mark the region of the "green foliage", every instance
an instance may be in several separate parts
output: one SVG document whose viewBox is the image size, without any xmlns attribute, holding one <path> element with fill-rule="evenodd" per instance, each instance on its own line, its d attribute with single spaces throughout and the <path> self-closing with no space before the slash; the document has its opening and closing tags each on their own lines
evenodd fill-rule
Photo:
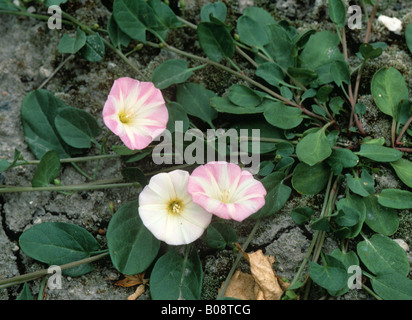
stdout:
<svg viewBox="0 0 412 320">
<path fill-rule="evenodd" d="M 390 67 L 382 67 L 367 81 L 362 71 L 369 62 L 381 56 L 388 45 L 383 42 L 358 44 L 357 59 L 349 59 L 343 31 L 347 11 L 343 0 L 328 0 L 329 17 L 337 31 L 298 30 L 286 21 L 276 21 L 272 14 L 259 7 L 248 7 L 233 21 L 224 2 L 206 3 L 199 12 L 200 22 L 191 33 L 200 48 L 201 57 L 173 47 L 169 42 L 174 37 L 166 37 L 170 30 L 194 25 L 178 17 L 165 2 L 158 0 L 114 0 L 112 13 L 107 22 L 107 35 L 98 35 L 97 30 L 75 22 L 74 37 L 64 33 L 56 47 L 60 54 L 75 54 L 90 62 L 101 62 L 109 47 L 132 67 L 133 62 L 127 58 L 145 45 L 177 54 L 161 63 L 149 77 L 156 87 L 163 91 L 169 115 L 167 129 L 175 135 L 175 121 L 182 121 L 182 134 L 199 124 L 213 129 L 218 126 L 238 131 L 260 129 L 260 140 L 242 143 L 247 155 L 259 153 L 260 170 L 257 175 L 267 191 L 264 206 L 250 217 L 254 220 L 268 219 L 281 210 L 292 197 L 309 196 L 308 204 L 291 209 L 291 218 L 297 224 L 313 231 L 313 255 L 307 255 L 308 273 L 311 280 L 331 296 L 339 296 L 348 293 L 349 267 L 360 266 L 367 281 L 363 283 L 382 299 L 412 299 L 412 281 L 409 277 L 409 263 L 403 249 L 390 238 L 399 228 L 399 210 L 412 209 L 412 193 L 406 188 L 412 188 L 412 163 L 405 155 L 412 144 L 407 124 L 411 115 L 408 84 L 400 70 Z M 185 255 L 171 246 L 166 252 L 161 250 L 161 244 L 142 223 L 138 213 L 138 200 L 133 200 L 119 208 L 110 221 L 107 232 L 107 246 L 113 266 L 122 274 L 131 275 L 149 271 L 151 299 L 200 299 L 203 279 L 202 263 L 195 244 L 185 247 Z M 100 144 L 96 140 L 102 132 L 97 120 L 89 113 L 69 106 L 46 90 L 35 90 L 27 94 L 21 105 L 21 118 L 26 142 L 35 157 L 40 160 L 31 182 L 33 187 L 48 187 L 58 176 L 62 167 L 60 160 L 81 154 L 95 143 L 103 154 L 107 149 L 105 136 Z M 19 240 L 20 247 L 30 257 L 46 264 L 63 264 L 90 257 L 101 245 L 85 230 L 69 223 L 43 223 L 24 231 Z M 360 80 L 370 82 L 370 93 L 380 112 L 393 119 L 391 148 L 384 137 L 362 132 L 362 124 L 367 121 L 368 106 L 359 101 L 352 90 Z M 129 163 L 140 161 L 152 153 L 150 149 L 138 151 L 114 145 L 111 149 L 126 164 L 121 171 L 122 181 L 139 183 L 143 187 L 149 182 L 142 165 Z M 203 236 L 204 244 L 212 250 L 231 250 L 238 237 L 233 227 L 219 220 L 208 227 Z M 393 170 L 404 185 L 399 189 L 384 189 L 378 194 L 375 190 L 375 173 L 382 167 Z M 213 91 L 195 72 L 209 65 L 226 71 Z M 321 246 L 326 235 L 357 250 L 348 252 L 344 246 L 325 255 Z M 27 162 L 16 149 L 13 160 L 0 159 L 0 173 Z M 87 264 L 64 272 L 70 276 L 82 275 L 92 270 L 92 266 Z M 405 31 L 406 45 L 412 53 L 412 28 L 410 24 Z M 10 1 L 0 0 L 0 10 L 18 10 Z M 33 298 L 26 284 L 18 298 L 23 299 Z M 46 5 L 63 4 L 65 0 L 47 0 Z M 304 283 L 294 283 L 293 290 L 301 290 Z M 202 63 L 192 67 L 189 58 Z M 234 81 L 225 73 L 238 77 L 239 81 Z M 375 1 L 367 0 L 364 5 L 375 5 Z M 238 62 L 245 57 L 248 64 Z M 395 139 L 404 134 L 402 142 Z"/>
<path fill-rule="evenodd" d="M 53 180 L 57 178 L 60 172 L 61 166 L 59 157 L 56 151 L 50 150 L 43 155 L 31 181 L 33 187 L 39 187 L 48 186 Z"/>
<path fill-rule="evenodd" d="M 143 272 L 150 266 L 157 256 L 160 246 L 160 241 L 153 236 L 152 234 L 143 224 L 138 213 L 138 202 L 136 200 L 128 203 L 119 208 L 111 220 L 107 230 L 107 243 L 111 259 L 116 269 L 123 274 L 134 275 Z"/>
<path fill-rule="evenodd" d="M 51 92 L 42 89 L 33 91 L 26 95 L 22 103 L 21 112 L 21 118 L 26 141 L 34 155 L 40 160 L 46 152 L 52 150 L 56 151 L 60 159 L 69 157 L 80 153 L 81 149 L 90 148 L 90 141 L 102 131 L 95 118 L 83 110 L 76 109 L 68 106 L 62 101 L 56 98 Z"/>
<path fill-rule="evenodd" d="M 79 51 L 86 43 L 86 35 L 84 31 L 79 28 L 77 28 L 77 30 L 74 38 L 73 38 L 66 34 L 63 35 L 59 43 L 58 47 L 58 51 L 61 53 L 68 53 L 73 54 Z"/>
<path fill-rule="evenodd" d="M 180 256 L 173 248 L 169 248 L 168 252 L 158 259 L 152 270 L 150 280 L 151 295 L 153 300 L 176 300 L 180 299 L 189 300 L 199 300 L 202 288 L 203 274 L 202 266 L 197 251 L 193 248 L 188 248 L 185 250 L 190 250 L 189 254 L 184 257 Z"/>
<path fill-rule="evenodd" d="M 383 68 L 374 74 L 371 84 L 371 93 L 378 108 L 384 113 L 391 116 L 396 120 L 399 120 L 399 110 L 402 104 L 409 102 L 409 92 L 405 80 L 402 75 L 397 69 L 391 67 L 389 68 Z"/>
<path fill-rule="evenodd" d="M 296 153 L 299 160 L 311 166 L 320 163 L 331 155 L 332 149 L 326 136 L 325 131 L 325 127 L 314 132 L 308 134 L 297 144 L 296 149 Z"/>
<path fill-rule="evenodd" d="M 201 85 L 196 83 L 186 83 L 178 85 L 177 90 L 177 102 L 184 108 L 188 115 L 191 115 L 200 119 L 209 124 L 212 128 L 214 127 L 212 121 L 217 117 L 217 113 L 211 106 L 210 99 L 215 96 L 214 92 L 205 88 Z"/>
<path fill-rule="evenodd" d="M 61 265 L 83 259 L 89 257 L 93 251 L 99 250 L 100 246 L 94 237 L 85 229 L 73 224 L 60 222 L 45 222 L 34 226 L 23 232 L 19 238 L 19 245 L 25 254 L 34 259 L 49 265 Z M 93 266 L 89 264 L 85 264 L 62 271 L 69 276 L 78 276 L 84 274 L 93 270 Z"/>
<path fill-rule="evenodd" d="M 197 29 L 197 33 L 200 44 L 201 47 L 210 60 L 217 62 L 220 62 L 224 58 L 232 58 L 234 54 L 235 50 L 234 43 L 229 31 L 225 25 L 221 23 L 209 22 L 201 22 Z"/>
<path fill-rule="evenodd" d="M 103 42 L 99 34 L 95 34 L 93 35 L 87 36 L 85 45 L 83 47 L 80 51 L 80 55 L 85 59 L 91 62 L 97 62 L 103 59 L 103 58 L 105 54 L 105 47 Z"/>
<path fill-rule="evenodd" d="M 152 81 L 158 89 L 164 89 L 174 84 L 182 83 L 189 79 L 193 74 L 192 70 L 188 69 L 188 64 L 185 60 L 177 59 L 171 59 L 167 60 L 160 65 L 153 71 L 151 79 Z"/>
<path fill-rule="evenodd" d="M 233 243 L 237 241 L 237 235 L 234 229 L 228 225 L 220 222 L 216 222 L 209 225 L 206 231 L 206 244 L 211 248 L 222 250 L 228 247 L 234 247 Z"/>
</svg>

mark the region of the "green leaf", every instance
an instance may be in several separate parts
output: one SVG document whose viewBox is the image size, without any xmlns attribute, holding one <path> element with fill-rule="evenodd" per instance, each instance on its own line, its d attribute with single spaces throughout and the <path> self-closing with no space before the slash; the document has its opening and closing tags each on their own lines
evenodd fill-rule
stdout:
<svg viewBox="0 0 412 320">
<path fill-rule="evenodd" d="M 105 52 L 105 46 L 99 34 L 95 34 L 93 35 L 87 36 L 86 43 L 85 45 L 80 51 L 81 56 L 85 59 L 91 62 L 97 62 L 103 59 Z"/>
<path fill-rule="evenodd" d="M 218 2 L 210 3 L 206 4 L 202 6 L 200 13 L 201 21 L 206 22 L 210 22 L 210 15 L 211 15 L 222 22 L 225 22 L 227 13 L 227 8 L 225 4 L 223 2 L 217 1 Z"/>
<path fill-rule="evenodd" d="M 215 249 L 222 250 L 227 247 L 234 247 L 232 243 L 237 242 L 237 236 L 235 230 L 230 226 L 226 224 L 220 222 L 216 222 L 209 225 L 206 231 L 206 243 L 208 247 Z"/>
<path fill-rule="evenodd" d="M 342 262 L 345 267 L 346 271 L 347 269 L 348 271 L 351 266 L 359 266 L 359 260 L 355 252 L 353 251 L 343 252 L 339 249 L 335 249 L 331 254 L 331 256 Z M 328 293 L 333 296 L 339 296 L 344 294 L 349 290 L 349 286 L 345 286 L 340 290 L 332 291 L 331 289 Z M 349 281 L 350 274 L 347 273 L 347 278 Z"/>
<path fill-rule="evenodd" d="M 192 70 L 188 69 L 188 65 L 187 61 L 179 59 L 171 59 L 167 60 L 158 66 L 152 73 L 151 80 L 158 89 L 162 90 L 174 84 L 182 83 L 189 79 L 193 74 Z"/>
<path fill-rule="evenodd" d="M 247 16 L 258 22 L 262 28 L 260 29 L 264 31 L 266 28 L 264 27 L 274 24 L 276 24 L 276 22 L 272 16 L 269 12 L 259 7 L 253 6 L 251 7 L 247 7 L 247 8 L 243 10 L 242 15 Z"/>
<path fill-rule="evenodd" d="M 67 0 L 46 0 L 45 3 L 46 6 L 48 7 L 53 5 L 57 5 L 58 6 L 62 4 L 67 2 Z"/>
<path fill-rule="evenodd" d="M 138 212 L 138 201 L 134 200 L 124 205 L 118 209 L 109 224 L 107 231 L 107 243 L 112 263 L 119 272 L 129 275 L 134 275 L 145 271 L 155 259 L 158 253 L 160 246 L 160 241 L 154 237 L 152 233 L 143 225 Z"/>
<path fill-rule="evenodd" d="M 297 144 L 296 149 L 296 153 L 299 160 L 311 166 L 321 162 L 326 159 L 331 155 L 332 151 L 328 140 L 325 134 L 325 129 L 322 128 L 314 132 L 308 134 Z"/>
<path fill-rule="evenodd" d="M 332 62 L 337 60 L 344 61 L 344 57 L 339 49 L 339 45 L 340 41 L 338 36 L 334 33 L 330 31 L 320 31 L 310 36 L 310 37 L 300 55 L 301 63 L 300 67 L 306 69 L 317 71 L 318 68 L 326 65 L 329 67 L 328 74 L 330 71 L 330 67 L 328 64 Z"/>
<path fill-rule="evenodd" d="M 76 31 L 76 34 L 74 38 L 73 38 L 66 34 L 63 35 L 59 42 L 58 47 L 58 51 L 61 53 L 66 53 L 73 54 L 79 51 L 86 43 L 86 36 L 85 32 L 78 27 Z"/>
<path fill-rule="evenodd" d="M 191 250 L 187 258 L 184 258 L 177 253 L 174 249 L 170 248 L 167 253 L 158 259 L 154 266 L 150 276 L 150 289 L 152 300 L 199 300 L 201 294 L 203 275 L 202 266 L 197 251 L 194 247 L 189 247 L 185 250 Z"/>
<path fill-rule="evenodd" d="M 11 0 L 0 0 L 0 10 L 17 11 L 19 10 L 13 5 L 12 6 Z"/>
<path fill-rule="evenodd" d="M 264 32 L 259 23 L 251 17 L 246 15 L 242 15 L 237 21 L 237 29 L 239 36 L 240 40 L 244 43 L 250 46 L 254 46 L 258 48 L 262 48 L 269 43 L 269 38 L 266 32 Z"/>
<path fill-rule="evenodd" d="M 33 177 L 31 183 L 33 187 L 39 187 L 48 186 L 53 180 L 57 178 L 60 172 L 61 166 L 59 157 L 56 151 L 50 150 L 44 154 L 40 161 L 39 165 L 38 165 Z"/>
<path fill-rule="evenodd" d="M 382 299 L 387 300 L 412 300 L 412 280 L 395 272 L 385 272 L 387 273 L 382 273 L 371 279 L 372 288 Z"/>
<path fill-rule="evenodd" d="M 399 219 L 397 213 L 394 209 L 381 206 L 378 202 L 378 198 L 374 195 L 370 195 L 370 196 L 363 198 L 365 204 L 366 210 L 366 216 L 365 223 L 374 231 L 388 236 L 394 234 L 398 228 L 399 224 Z"/>
<path fill-rule="evenodd" d="M 344 27 L 345 26 L 346 18 L 346 10 L 345 6 L 341 0 L 329 0 L 329 14 L 331 19 L 333 23 L 340 27 Z"/>
<path fill-rule="evenodd" d="M 179 21 L 177 17 L 171 8 L 165 3 L 159 0 L 149 0 L 148 3 L 153 10 L 154 14 L 155 14 L 158 21 L 161 24 L 166 28 L 177 28 L 183 25 L 183 23 Z"/>
<path fill-rule="evenodd" d="M 176 121 L 181 121 L 183 122 L 183 126 L 182 131 L 185 132 L 187 131 L 189 127 L 190 121 L 185 110 L 184 109 L 179 103 L 175 102 L 171 102 L 166 104 L 168 111 L 169 115 L 169 119 L 167 124 L 167 128 L 170 132 L 171 133 L 175 132 L 176 126 Z"/>
<path fill-rule="evenodd" d="M 211 22 L 201 22 L 197 28 L 197 34 L 199 41 L 201 47 L 209 59 L 216 62 L 220 62 L 224 57 L 231 58 L 234 54 L 235 49 L 233 40 L 230 34 L 225 25 Z"/>
<path fill-rule="evenodd" d="M 19 150 L 15 149 L 14 152 L 14 158 L 12 162 L 11 163 L 5 159 L 1 159 L 0 162 L 0 173 L 1 173 L 15 166 L 18 160 L 22 160 L 21 152 Z"/>
<path fill-rule="evenodd" d="M 409 263 L 405 251 L 393 240 L 381 234 L 375 234 L 370 238 L 358 243 L 357 248 L 357 252 L 359 257 L 363 263 L 368 269 L 370 271 L 376 275 L 390 273 L 396 273 L 402 276 L 407 276 L 409 273 Z"/>
<path fill-rule="evenodd" d="M 402 156 L 402 152 L 393 148 L 386 147 L 378 145 L 372 144 L 362 144 L 360 148 L 360 151 L 354 153 L 356 154 L 356 155 L 370 159 L 379 162 L 393 162 L 399 160 Z"/>
<path fill-rule="evenodd" d="M 348 208 L 353 210 L 359 212 L 360 216 L 357 224 L 350 226 L 346 226 L 334 231 L 334 234 L 341 238 L 355 238 L 360 232 L 366 218 L 366 207 L 363 201 L 364 198 L 362 198 L 356 195 L 351 194 L 347 191 L 346 197 L 338 201 L 337 206 L 337 210 L 340 211 L 340 210 L 348 212 Z"/>
<path fill-rule="evenodd" d="M 364 197 L 366 197 L 374 193 L 374 180 L 372 176 L 364 169 L 362 171 L 361 177 L 357 176 L 357 174 L 356 173 L 354 178 L 351 174 L 346 174 L 347 179 L 347 183 L 351 191 L 355 193 Z"/>
<path fill-rule="evenodd" d="M 273 172 L 271 171 L 275 168 L 275 164 L 271 161 L 263 161 L 260 163 L 258 175 L 262 176 L 266 176 Z"/>
<path fill-rule="evenodd" d="M 53 94 L 48 91 L 42 89 L 33 91 L 27 94 L 22 102 L 21 111 L 21 118 L 26 141 L 34 155 L 39 159 L 49 150 L 55 150 L 58 154 L 60 159 L 67 158 L 80 152 L 79 149 L 74 149 L 65 143 L 60 136 L 55 126 L 55 118 L 60 110 L 67 107 L 62 101 L 56 98 Z"/>
<path fill-rule="evenodd" d="M 264 112 L 264 116 L 267 122 L 276 127 L 283 129 L 291 129 L 297 127 L 303 120 L 302 112 L 299 108 L 287 106 L 282 102 L 278 102 L 270 101 L 266 106 Z"/>
<path fill-rule="evenodd" d="M 277 128 L 264 121 L 263 117 L 258 117 L 243 119 L 239 121 L 232 124 L 232 128 L 238 131 L 239 138 L 240 137 L 245 135 L 249 137 L 252 136 L 253 129 L 257 129 L 258 127 L 260 133 L 259 138 L 284 139 L 284 136 L 279 128 Z M 277 144 L 273 142 L 266 142 L 261 139 L 259 146 L 259 153 L 263 154 L 274 151 L 277 147 Z M 256 141 L 251 141 L 247 144 L 248 150 L 250 153 L 252 150 L 252 145 Z M 246 131 L 246 134 L 242 134 L 242 130 Z"/>
<path fill-rule="evenodd" d="M 351 227 L 357 224 L 358 224 L 359 220 L 360 220 L 361 216 L 360 212 L 356 209 L 347 206 L 343 206 L 337 213 L 334 217 L 333 215 L 333 221 L 337 223 L 339 226 L 346 227 Z"/>
<path fill-rule="evenodd" d="M 308 207 L 300 207 L 293 209 L 291 213 L 291 216 L 293 220 L 296 224 L 301 225 L 311 220 L 311 218 L 315 212 L 312 208 Z"/>
<path fill-rule="evenodd" d="M 59 110 L 55 120 L 55 126 L 57 131 L 64 142 L 73 147 L 78 148 L 90 148 L 92 140 L 101 133 L 101 129 L 95 118 L 89 113 L 83 110 L 71 107 L 67 107 Z"/>
<path fill-rule="evenodd" d="M 358 164 L 359 160 L 359 159 L 356 154 L 354 154 L 351 150 L 343 148 L 339 149 L 333 149 L 332 152 L 331 156 L 326 160 L 327 164 L 331 167 L 334 172 L 335 176 L 341 173 L 344 168 L 349 168 L 354 167 Z"/>
<path fill-rule="evenodd" d="M 380 205 L 391 208 L 398 209 L 408 209 L 412 208 L 412 192 L 406 191 L 408 190 L 392 189 L 384 189 L 378 196 L 377 194 L 378 201 Z"/>
<path fill-rule="evenodd" d="M 34 226 L 23 232 L 19 239 L 19 244 L 24 253 L 34 259 L 49 265 L 60 265 L 84 259 L 90 256 L 90 253 L 100 249 L 100 246 L 94 237 L 86 230 L 74 224 L 59 222 L 45 222 Z M 89 264 L 84 266 L 69 269 L 62 271 L 66 274 L 72 276 L 77 276 L 93 270 L 92 266 Z"/>
<path fill-rule="evenodd" d="M 318 78 L 318 74 L 314 71 L 308 69 L 292 67 L 289 67 L 287 70 L 289 74 L 293 77 L 297 79 L 303 83 L 308 84 Z"/>
<path fill-rule="evenodd" d="M 343 83 L 349 84 L 350 82 L 350 69 L 348 64 L 344 61 L 336 60 L 338 61 L 333 61 L 330 66 L 330 72 L 332 75 L 333 80 L 336 84 L 339 87 L 343 85 Z"/>
<path fill-rule="evenodd" d="M 222 97 L 214 96 L 211 100 L 211 104 L 213 108 L 217 111 L 222 113 L 239 114 L 251 114 L 262 113 L 265 109 L 266 105 L 270 104 L 273 101 L 266 99 L 264 99 L 264 100 L 259 106 L 255 107 L 242 107 L 233 103 L 226 97 Z"/>
<path fill-rule="evenodd" d="M 279 87 L 280 84 L 287 85 L 287 83 L 283 80 L 284 78 L 284 74 L 283 72 L 277 64 L 270 62 L 267 62 L 260 64 L 256 70 L 256 76 L 257 76 L 265 80 L 269 84 L 274 86 Z"/>
<path fill-rule="evenodd" d="M 285 69 L 295 66 L 294 51 L 293 44 L 287 30 L 279 24 L 271 24 L 266 27 L 269 39 L 269 43 L 263 47 L 268 55 L 269 54 L 278 65 Z"/>
<path fill-rule="evenodd" d="M 401 158 L 395 162 L 391 162 L 390 165 L 392 166 L 400 180 L 406 185 L 411 188 L 412 188 L 412 162 L 406 159 Z"/>
<path fill-rule="evenodd" d="M 33 296 L 30 290 L 30 288 L 27 282 L 25 282 L 22 290 L 16 299 L 17 300 L 34 300 Z"/>
<path fill-rule="evenodd" d="M 408 24 L 405 30 L 405 37 L 406 43 L 408 47 L 410 52 L 412 53 L 412 24 Z"/>
<path fill-rule="evenodd" d="M 341 111 L 344 111 L 343 105 L 345 101 L 339 96 L 338 96 L 330 99 L 329 106 L 333 113 L 336 114 L 340 114 Z"/>
<path fill-rule="evenodd" d="M 330 255 L 325 255 L 323 261 L 323 266 L 309 260 L 309 274 L 312 280 L 317 284 L 325 289 L 334 291 L 341 290 L 347 283 L 347 273 L 344 265 L 342 262 Z"/>
<path fill-rule="evenodd" d="M 177 102 L 180 103 L 187 113 L 188 114 L 201 119 L 207 123 L 213 128 L 214 127 L 212 121 L 217 117 L 217 113 L 211 106 L 211 98 L 215 96 L 214 92 L 205 88 L 201 85 L 196 83 L 185 83 L 183 84 L 179 84 L 177 88 Z"/>
<path fill-rule="evenodd" d="M 129 45 L 131 38 L 125 33 L 120 29 L 113 15 L 111 15 L 108 21 L 107 30 L 111 41 L 113 45 L 117 48 L 121 46 L 127 47 Z"/>
<path fill-rule="evenodd" d="M 372 79 L 371 86 L 371 93 L 376 104 L 382 112 L 393 117 L 397 122 L 399 119 L 399 112 L 401 105 L 409 102 L 409 91 L 405 80 L 401 73 L 396 69 L 392 67 L 388 68 L 383 68 L 376 72 Z"/>
<path fill-rule="evenodd" d="M 383 49 L 379 47 L 375 47 L 372 45 L 368 43 L 364 43 L 359 47 L 359 51 L 364 59 L 373 59 L 378 57 L 382 54 L 383 50 Z"/>
<path fill-rule="evenodd" d="M 113 14 L 116 21 L 120 29 L 130 37 L 130 38 L 146 43 L 146 31 L 147 29 L 144 23 L 140 20 L 145 13 L 148 9 L 147 8 L 151 9 L 144 0 L 114 0 L 113 5 Z"/>
<path fill-rule="evenodd" d="M 323 190 L 327 183 L 330 173 L 330 169 L 324 163 L 320 163 L 313 166 L 310 166 L 304 163 L 298 163 L 293 172 L 292 179 L 292 184 L 294 189 L 298 192 L 305 195 L 314 195 L 318 193 Z"/>
<path fill-rule="evenodd" d="M 279 172 L 275 172 L 260 180 L 268 192 L 265 198 L 265 203 L 263 207 L 258 211 L 251 216 L 254 219 L 259 219 L 268 217 L 274 214 L 280 210 L 285 204 L 289 198 L 291 193 L 291 188 L 283 183 L 284 174 Z"/>
<path fill-rule="evenodd" d="M 250 107 L 252 108 L 258 106 L 262 101 L 264 99 L 253 90 L 247 86 L 238 84 L 235 84 L 230 87 L 228 95 L 229 100 L 233 103 L 239 106 L 244 107 Z"/>
<path fill-rule="evenodd" d="M 146 186 L 148 182 L 147 178 L 141 169 L 137 167 L 126 167 L 121 170 L 122 175 L 123 179 L 127 182 L 138 182 L 142 188 L 143 187 Z"/>
</svg>

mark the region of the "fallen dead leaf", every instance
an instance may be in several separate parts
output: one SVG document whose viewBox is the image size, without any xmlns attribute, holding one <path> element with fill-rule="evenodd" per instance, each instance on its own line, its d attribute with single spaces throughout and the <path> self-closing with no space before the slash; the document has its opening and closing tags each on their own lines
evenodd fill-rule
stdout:
<svg viewBox="0 0 412 320">
<path fill-rule="evenodd" d="M 131 287 L 136 285 L 145 284 L 149 281 L 146 279 L 144 279 L 144 271 L 143 273 L 135 275 L 125 275 L 125 278 L 120 280 L 115 283 L 116 286 L 127 287 Z"/>
<path fill-rule="evenodd" d="M 134 293 L 127 298 L 127 300 L 135 300 L 143 294 L 145 290 L 145 286 L 146 285 L 142 284 L 138 286 L 135 292 L 136 293 Z"/>
<path fill-rule="evenodd" d="M 263 254 L 262 250 L 255 251 L 257 252 L 247 254 L 248 258 L 250 264 L 251 272 L 256 282 L 260 287 L 264 294 L 265 300 L 280 300 L 283 293 L 275 273 L 272 267 L 271 259 Z"/>
<path fill-rule="evenodd" d="M 230 279 L 224 295 L 226 297 L 230 297 L 238 299 L 247 300 L 256 300 L 255 291 L 255 286 L 256 284 L 252 275 L 243 272 L 239 270 L 237 270 Z M 219 289 L 219 293 L 220 291 L 222 289 Z"/>
<path fill-rule="evenodd" d="M 287 284 L 278 278 L 275 273 L 272 266 L 276 259 L 272 256 L 265 256 L 261 250 L 251 253 L 247 253 L 243 251 L 239 244 L 235 244 L 242 253 L 244 257 L 250 264 L 251 275 L 236 271 L 230 280 L 224 296 L 237 298 L 247 300 L 279 300 L 287 286 Z"/>
</svg>

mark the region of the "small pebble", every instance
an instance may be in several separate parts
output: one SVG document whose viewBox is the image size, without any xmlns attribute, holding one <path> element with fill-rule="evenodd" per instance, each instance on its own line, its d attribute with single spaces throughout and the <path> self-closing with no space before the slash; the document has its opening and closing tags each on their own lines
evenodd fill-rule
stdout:
<svg viewBox="0 0 412 320">
<path fill-rule="evenodd" d="M 378 21 L 382 23 L 388 30 L 397 34 L 400 34 L 402 30 L 402 21 L 396 18 L 392 18 L 384 15 L 380 15 L 382 16 L 379 16 Z"/>
<path fill-rule="evenodd" d="M 403 248 L 401 249 L 403 249 L 407 252 L 409 251 L 409 247 L 407 243 L 404 240 L 400 239 L 394 239 L 395 242 Z"/>
</svg>

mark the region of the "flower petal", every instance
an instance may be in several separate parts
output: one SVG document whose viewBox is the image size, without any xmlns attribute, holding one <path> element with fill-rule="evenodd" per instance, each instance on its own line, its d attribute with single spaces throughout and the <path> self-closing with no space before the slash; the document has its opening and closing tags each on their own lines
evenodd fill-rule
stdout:
<svg viewBox="0 0 412 320">
<path fill-rule="evenodd" d="M 252 174 L 246 170 L 242 171 L 240 167 L 235 164 L 219 161 L 217 162 L 210 162 L 195 169 L 189 178 L 188 185 L 188 193 L 191 194 L 193 201 L 209 212 L 218 216 L 224 219 L 232 219 L 238 221 L 242 221 L 252 214 L 258 211 L 265 203 L 266 190 L 261 182 L 253 178 Z"/>
<path fill-rule="evenodd" d="M 161 173 L 153 176 L 148 184 L 139 195 L 139 214 L 144 224 L 153 234 L 158 239 L 172 245 L 178 245 L 191 243 L 200 237 L 211 221 L 212 215 L 194 203 L 187 191 L 187 184 L 189 177 L 189 173 L 182 170 L 175 170 L 169 173 Z M 177 211 L 171 212 L 170 206 L 175 202 L 180 204 Z"/>
<path fill-rule="evenodd" d="M 146 148 L 152 141 L 166 129 L 169 116 L 161 91 L 155 87 L 153 83 L 149 82 L 143 82 L 125 77 L 115 80 L 103 109 L 103 119 L 105 124 L 113 133 L 117 135 L 128 148 L 133 150 Z"/>
</svg>

